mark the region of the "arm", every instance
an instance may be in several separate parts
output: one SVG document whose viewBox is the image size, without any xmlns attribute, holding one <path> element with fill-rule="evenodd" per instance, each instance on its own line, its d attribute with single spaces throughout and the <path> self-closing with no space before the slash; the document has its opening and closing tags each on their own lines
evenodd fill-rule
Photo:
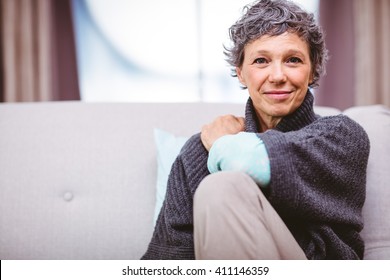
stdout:
<svg viewBox="0 0 390 280">
<path fill-rule="evenodd" d="M 362 258 L 364 247 L 359 234 L 363 226 L 361 212 L 365 197 L 366 170 L 369 152 L 369 141 L 366 133 L 358 124 L 347 117 L 341 116 L 321 118 L 300 130 L 283 133 L 271 130 L 259 135 L 266 145 L 271 164 L 271 182 L 269 186 L 268 199 L 296 237 L 309 258 L 315 257 L 326 258 Z"/>
<path fill-rule="evenodd" d="M 201 142 L 199 133 L 190 138 L 184 146 L 173 164 L 168 180 L 166 196 L 156 223 L 151 242 L 149 244 L 147 251 L 141 259 L 194 259 L 193 237 L 192 233 L 193 229 L 193 216 L 192 212 L 193 206 L 193 196 L 196 189 L 202 179 L 209 174 L 207 167 L 207 161 L 208 153 Z"/>
<path fill-rule="evenodd" d="M 278 205 L 285 205 L 279 210 L 289 216 L 293 215 L 306 216 L 312 211 L 320 212 L 323 220 L 343 219 L 338 212 L 340 206 L 361 206 L 364 200 L 365 182 L 365 177 L 369 151 L 369 142 L 367 134 L 359 125 L 347 117 L 343 116 L 322 118 L 298 131 L 283 133 L 273 130 L 260 134 L 261 139 L 265 142 L 271 163 L 271 179 L 269 199 Z M 306 205 L 311 207 L 301 207 Z"/>
<path fill-rule="evenodd" d="M 359 233 L 363 227 L 361 212 L 365 197 L 365 189 L 366 171 L 369 149 L 369 141 L 366 133 L 359 125 L 347 117 L 341 115 L 334 117 L 321 118 L 313 123 L 297 131 L 292 131 L 284 133 L 276 130 L 271 130 L 256 135 L 264 142 L 271 167 L 271 176 L 270 183 L 267 188 L 266 196 L 285 222 L 309 258 L 339 258 L 354 259 L 363 257 L 364 245 Z M 228 168 L 230 164 L 228 157 L 224 156 L 217 157 L 217 161 L 208 165 L 211 171 Z M 209 162 L 214 148 L 218 150 L 219 144 L 230 138 L 232 143 L 228 146 L 234 145 L 233 139 L 239 139 L 239 134 L 231 136 L 224 136 L 215 141 L 210 151 Z"/>
<path fill-rule="evenodd" d="M 270 179 L 270 165 L 266 149 L 260 138 L 254 133 L 243 132 L 245 128 L 245 122 L 244 118 L 228 115 L 219 117 L 211 123 L 203 127 L 201 135 L 202 143 L 209 152 L 208 161 L 208 170 L 212 173 L 220 171 L 240 171 L 249 175 L 256 183 L 262 187 L 266 187 L 269 183 Z"/>
<path fill-rule="evenodd" d="M 168 180 L 166 196 L 159 215 L 153 234 L 152 239 L 145 254 L 142 259 L 194 259 L 193 237 L 192 233 L 193 229 L 193 218 L 192 214 L 193 204 L 193 196 L 201 180 L 209 174 L 207 167 L 208 150 L 217 138 L 221 137 L 222 135 L 238 133 L 244 129 L 244 124 L 243 119 L 229 115 L 217 119 L 213 124 L 217 126 L 218 130 L 212 129 L 211 125 L 205 125 L 202 130 L 208 132 L 205 134 L 197 134 L 190 138 L 184 146 L 173 164 Z"/>
</svg>

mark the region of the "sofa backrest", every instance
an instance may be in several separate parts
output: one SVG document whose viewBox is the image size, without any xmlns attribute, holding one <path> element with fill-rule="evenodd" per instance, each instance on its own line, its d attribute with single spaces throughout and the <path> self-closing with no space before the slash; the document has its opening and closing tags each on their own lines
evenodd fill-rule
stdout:
<svg viewBox="0 0 390 280">
<path fill-rule="evenodd" d="M 234 104 L 138 104 L 134 103 L 122 104 L 94 104 L 78 102 L 55 102 L 45 103 L 0 104 L 0 259 L 137 259 L 143 254 L 152 234 L 156 184 L 156 149 L 154 144 L 153 129 L 158 128 L 180 135 L 188 136 L 200 130 L 202 124 L 208 122 L 217 115 L 230 113 L 242 115 L 245 106 Z"/>
<path fill-rule="evenodd" d="M 153 128 L 159 128 L 180 136 L 189 136 L 199 131 L 203 124 L 210 122 L 218 115 L 229 114 L 243 115 L 245 106 L 241 104 L 212 104 L 208 103 L 142 104 L 133 103 L 119 104 L 109 103 L 54 102 L 46 103 L 0 104 L 0 259 L 138 259 L 145 251 L 153 230 L 153 220 L 156 190 L 156 151 L 153 134 Z M 390 179 L 385 164 L 390 161 L 388 149 L 384 150 L 384 145 L 389 139 L 388 114 L 385 122 L 381 113 L 370 113 L 373 119 L 365 118 L 357 111 L 350 111 L 351 115 L 363 124 L 369 134 L 374 152 L 370 159 L 368 195 L 370 206 L 365 208 L 365 218 L 368 225 L 363 233 L 369 241 L 380 238 L 372 232 L 381 224 L 376 215 L 390 220 L 390 214 L 383 199 L 389 199 L 388 183 Z M 316 112 L 322 115 L 339 114 L 337 109 L 316 106 Z M 378 256 L 369 244 L 368 258 Z M 379 202 L 381 206 L 372 213 L 371 208 Z M 381 256 L 390 257 L 388 247 Z M 378 194 L 378 190 L 387 192 Z"/>
</svg>

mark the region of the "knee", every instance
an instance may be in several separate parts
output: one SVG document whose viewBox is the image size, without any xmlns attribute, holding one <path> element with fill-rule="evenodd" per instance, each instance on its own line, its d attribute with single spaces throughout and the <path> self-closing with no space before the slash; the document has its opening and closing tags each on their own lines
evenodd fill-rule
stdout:
<svg viewBox="0 0 390 280">
<path fill-rule="evenodd" d="M 232 172 L 219 172 L 211 174 L 204 178 L 198 187 L 195 193 L 194 200 L 196 204 L 204 206 L 208 204 L 216 205 L 214 204 L 218 203 L 219 204 L 230 201 L 230 198 L 233 197 L 236 199 L 241 197 L 245 199 L 246 195 L 248 192 L 252 194 L 255 193 L 260 192 L 259 188 L 253 180 L 246 174 L 242 172 Z"/>
</svg>

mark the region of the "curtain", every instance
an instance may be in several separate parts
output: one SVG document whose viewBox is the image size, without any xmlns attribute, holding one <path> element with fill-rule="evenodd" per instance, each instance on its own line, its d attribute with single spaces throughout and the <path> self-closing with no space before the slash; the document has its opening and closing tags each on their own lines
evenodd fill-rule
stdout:
<svg viewBox="0 0 390 280">
<path fill-rule="evenodd" d="M 64 100 L 79 100 L 80 98 L 77 75 L 75 43 L 73 32 L 71 8 L 70 0 L 0 0 L 0 27 L 1 59 L 0 84 L 1 88 L 0 97 L 3 102 L 43 101 Z"/>
<path fill-rule="evenodd" d="M 358 105 L 375 104 L 379 103 L 390 106 L 390 0 L 355 0 L 354 4 L 356 47 L 355 53 L 356 61 L 356 89 L 355 103 Z"/>
<path fill-rule="evenodd" d="M 316 105 L 331 106 L 344 110 L 349 107 L 360 105 L 382 104 L 390 106 L 390 0 L 321 0 L 319 11 L 320 23 L 326 33 L 326 43 L 330 53 L 330 58 L 327 68 L 327 75 L 321 79 L 319 88 L 316 93 Z"/>
<path fill-rule="evenodd" d="M 326 68 L 327 72 L 325 76 L 321 79 L 319 88 L 315 95 L 316 104 L 319 105 L 335 107 L 343 110 L 354 105 L 354 91 L 353 91 L 355 80 L 354 74 L 355 62 L 353 50 L 354 46 L 353 8 L 353 0 L 320 0 L 319 15 L 320 23 L 325 33 L 325 39 L 327 47 L 329 51 L 330 58 Z"/>
</svg>

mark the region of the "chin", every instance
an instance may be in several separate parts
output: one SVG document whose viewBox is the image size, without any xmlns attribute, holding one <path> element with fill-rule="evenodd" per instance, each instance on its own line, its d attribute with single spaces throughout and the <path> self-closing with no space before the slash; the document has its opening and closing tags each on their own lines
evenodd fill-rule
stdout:
<svg viewBox="0 0 390 280">
<path fill-rule="evenodd" d="M 269 110 L 271 116 L 275 117 L 279 117 L 281 118 L 286 116 L 293 112 L 290 107 L 282 106 L 276 106 L 276 107 Z"/>
</svg>

